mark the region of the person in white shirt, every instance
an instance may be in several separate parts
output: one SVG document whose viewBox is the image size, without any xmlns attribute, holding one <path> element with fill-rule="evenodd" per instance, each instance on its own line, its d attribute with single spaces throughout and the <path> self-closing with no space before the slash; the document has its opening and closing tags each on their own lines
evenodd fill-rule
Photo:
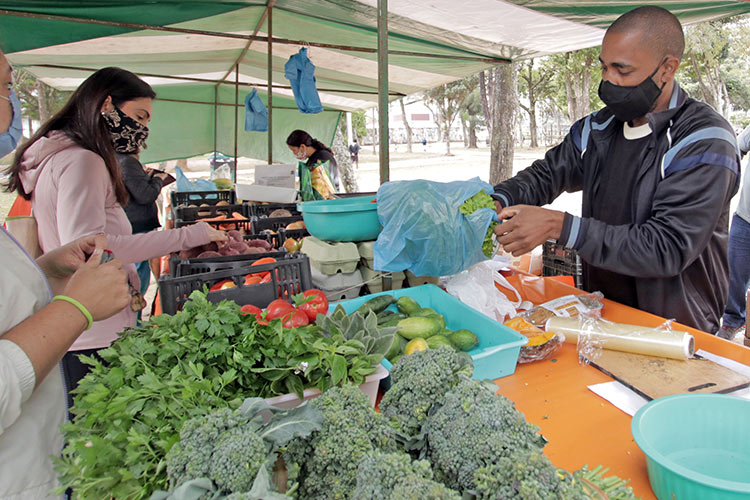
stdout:
<svg viewBox="0 0 750 500">
<path fill-rule="evenodd" d="M 107 241 L 104 235 L 85 236 L 41 256 L 35 261 L 6 230 L 0 227 L 0 465 L 0 499 L 27 500 L 53 497 L 51 490 L 58 485 L 50 457 L 61 452 L 63 440 L 59 428 L 64 421 L 66 412 L 65 396 L 59 362 L 75 339 L 95 321 L 107 318 L 121 310 L 130 300 L 126 274 L 118 258 L 102 264 L 101 259 Z M 0 158 L 12 152 L 18 141 L 16 122 L 20 122 L 20 107 L 14 93 L 10 92 L 11 68 L 0 51 Z"/>
</svg>

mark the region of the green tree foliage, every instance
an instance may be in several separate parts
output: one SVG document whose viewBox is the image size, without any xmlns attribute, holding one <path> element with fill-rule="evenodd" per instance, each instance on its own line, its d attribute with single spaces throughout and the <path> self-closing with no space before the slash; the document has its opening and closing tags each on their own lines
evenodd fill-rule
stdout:
<svg viewBox="0 0 750 500">
<path fill-rule="evenodd" d="M 450 156 L 450 130 L 452 125 L 459 113 L 463 102 L 476 86 L 475 82 L 472 86 L 472 81 L 476 82 L 475 77 L 470 77 L 464 79 L 448 83 L 429 90 L 424 93 L 425 103 L 432 113 L 435 120 L 441 128 L 443 137 L 446 144 L 446 154 Z"/>
</svg>

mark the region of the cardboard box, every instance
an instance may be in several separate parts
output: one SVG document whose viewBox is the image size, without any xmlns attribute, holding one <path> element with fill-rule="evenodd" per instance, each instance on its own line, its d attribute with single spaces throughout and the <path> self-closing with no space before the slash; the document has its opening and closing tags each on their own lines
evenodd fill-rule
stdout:
<svg viewBox="0 0 750 500">
<path fill-rule="evenodd" d="M 271 165 L 259 165 L 255 167 L 255 185 L 262 186 L 269 186 L 283 188 L 294 189 L 297 170 L 296 164 L 273 164 Z"/>
<path fill-rule="evenodd" d="M 293 203 L 297 197 L 297 190 L 293 188 L 288 188 L 269 186 L 265 186 L 250 184 L 236 184 L 235 187 L 237 200 L 275 203 Z"/>
</svg>

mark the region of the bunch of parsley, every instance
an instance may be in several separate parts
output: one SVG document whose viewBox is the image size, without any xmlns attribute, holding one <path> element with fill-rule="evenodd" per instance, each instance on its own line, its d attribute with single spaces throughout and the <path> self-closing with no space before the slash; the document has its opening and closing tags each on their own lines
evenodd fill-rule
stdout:
<svg viewBox="0 0 750 500">
<path fill-rule="evenodd" d="M 304 388 L 317 387 L 323 390 L 345 381 L 360 385 L 375 369 L 362 341 L 345 339 L 342 335 L 327 336 L 315 325 L 294 329 L 282 329 L 280 320 L 275 320 L 266 326 L 258 325 L 253 315 L 241 315 L 239 306 L 233 302 L 209 303 L 202 292 L 194 292 L 182 311 L 173 316 L 157 316 L 140 327 L 127 329 L 111 347 L 100 352 L 107 365 L 91 357 L 85 360 L 93 369 L 79 384 L 73 408 L 74 421 L 63 426 L 66 448 L 55 466 L 64 487 L 72 487 L 77 498 L 116 498 L 120 500 L 148 498 L 152 491 L 168 488 L 165 455 L 179 439 L 178 430 L 186 420 L 217 408 L 238 408 L 246 397 L 267 397 L 292 392 L 301 396 Z"/>
</svg>

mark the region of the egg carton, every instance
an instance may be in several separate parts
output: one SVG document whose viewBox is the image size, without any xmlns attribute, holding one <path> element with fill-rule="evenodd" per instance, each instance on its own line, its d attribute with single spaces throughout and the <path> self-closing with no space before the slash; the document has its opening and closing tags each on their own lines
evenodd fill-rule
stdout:
<svg viewBox="0 0 750 500">
<path fill-rule="evenodd" d="M 308 256 L 313 267 L 325 275 L 334 275 L 338 273 L 350 274 L 356 270 L 359 262 L 360 256 L 355 243 L 345 242 L 329 242 L 323 241 L 313 236 L 308 236 L 303 239 L 300 251 Z"/>
<path fill-rule="evenodd" d="M 357 247 L 361 260 L 365 265 L 371 269 L 375 268 L 374 267 L 374 246 L 375 240 L 369 241 L 361 242 L 357 243 Z"/>
<path fill-rule="evenodd" d="M 348 273 L 339 273 L 328 275 L 311 266 L 311 274 L 313 286 L 321 290 L 326 296 L 330 302 L 354 298 L 359 296 L 363 285 L 362 273 L 356 268 L 354 272 Z"/>
<path fill-rule="evenodd" d="M 407 281 L 410 287 L 421 286 L 419 285 L 429 284 L 438 285 L 440 277 L 428 276 L 417 276 L 409 270 L 406 270 L 405 273 Z"/>
<path fill-rule="evenodd" d="M 403 288 L 405 277 L 405 272 L 397 272 L 389 273 L 387 272 L 374 270 L 365 265 L 360 265 L 360 269 L 362 276 L 364 282 L 368 288 L 370 293 L 378 293 L 383 291 L 383 276 L 391 275 L 391 289 L 395 290 Z"/>
</svg>

